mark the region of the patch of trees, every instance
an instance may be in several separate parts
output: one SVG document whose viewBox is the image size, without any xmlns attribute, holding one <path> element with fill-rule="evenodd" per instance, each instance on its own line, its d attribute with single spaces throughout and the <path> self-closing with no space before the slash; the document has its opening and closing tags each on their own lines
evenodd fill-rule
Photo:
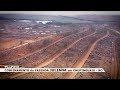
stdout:
<svg viewBox="0 0 120 90">
<path fill-rule="evenodd" d="M 44 38 L 43 45 L 45 46 L 52 42 L 52 40 L 48 38 L 46 38 L 45 40 Z"/>
</svg>

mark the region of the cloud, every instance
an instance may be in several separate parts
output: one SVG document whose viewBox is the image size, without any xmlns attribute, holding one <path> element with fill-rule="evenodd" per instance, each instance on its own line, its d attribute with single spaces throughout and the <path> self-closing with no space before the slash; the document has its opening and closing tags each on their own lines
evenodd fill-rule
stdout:
<svg viewBox="0 0 120 90">
<path fill-rule="evenodd" d="M 27 14 L 40 15 L 63 15 L 67 16 L 80 15 L 84 15 L 88 14 L 92 15 L 90 14 L 103 15 L 120 15 L 120 11 L 0 11 L 0 14 Z"/>
</svg>

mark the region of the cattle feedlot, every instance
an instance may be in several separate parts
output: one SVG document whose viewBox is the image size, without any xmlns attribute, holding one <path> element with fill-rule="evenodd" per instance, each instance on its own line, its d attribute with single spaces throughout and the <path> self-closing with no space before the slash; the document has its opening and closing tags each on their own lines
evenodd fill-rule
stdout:
<svg viewBox="0 0 120 90">
<path fill-rule="evenodd" d="M 11 65 L 21 65 L 22 67 L 29 68 L 102 68 L 106 71 L 104 72 L 0 72 L 0 79 L 120 79 L 120 23 L 120 15 L 84 15 L 71 16 L 63 15 L 47 15 L 17 14 L 0 14 L 0 66 Z"/>
</svg>

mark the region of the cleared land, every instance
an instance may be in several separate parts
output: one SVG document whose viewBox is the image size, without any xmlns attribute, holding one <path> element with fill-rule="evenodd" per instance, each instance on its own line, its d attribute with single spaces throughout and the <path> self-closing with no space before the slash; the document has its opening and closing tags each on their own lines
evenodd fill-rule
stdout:
<svg viewBox="0 0 120 90">
<path fill-rule="evenodd" d="M 96 23 L 90 24 L 64 24 L 40 24 L 33 22 L 28 23 L 18 22 L 11 22 L 9 23 L 1 23 L 2 28 L 0 28 L 1 32 L 0 33 L 0 65 L 22 65 L 20 66 L 31 68 L 31 67 L 42 68 L 83 68 L 103 68 L 105 71 L 105 73 L 88 73 L 90 72 L 84 73 L 77 72 L 63 73 L 51 72 L 21 73 L 1 73 L 1 75 L 5 78 L 26 79 L 111 79 L 115 79 L 119 78 L 120 74 L 119 73 L 119 65 L 120 67 L 119 60 L 119 41 L 120 33 L 117 26 L 109 24 L 101 24 L 103 23 L 97 24 Z"/>
</svg>

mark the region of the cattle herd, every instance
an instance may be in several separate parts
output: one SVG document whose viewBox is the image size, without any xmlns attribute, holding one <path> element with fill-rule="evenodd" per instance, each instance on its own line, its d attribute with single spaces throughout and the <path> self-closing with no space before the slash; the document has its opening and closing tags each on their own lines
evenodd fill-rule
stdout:
<svg viewBox="0 0 120 90">
<path fill-rule="evenodd" d="M 119 68 L 119 66 L 115 68 L 113 64 L 116 63 L 119 58 L 115 56 L 117 56 L 118 52 L 115 48 L 120 48 L 118 47 L 120 46 L 116 45 L 116 40 L 120 37 L 119 30 L 120 28 L 114 25 L 108 24 L 104 24 L 100 23 L 100 24 L 95 23 L 91 24 L 86 23 L 82 24 L 76 24 L 79 26 L 75 27 L 77 26 L 73 24 L 57 25 L 45 24 L 25 23 L 18 22 L 16 23 L 12 22 L 4 23 L 0 22 L 1 27 L 0 28 L 0 65 L 20 65 L 24 67 L 31 68 L 37 67 L 44 68 L 70 68 L 75 67 L 77 68 L 76 64 L 80 64 L 83 59 L 88 54 L 88 58 L 84 60 L 84 64 L 80 67 L 85 68 L 102 68 L 106 71 L 102 73 L 88 72 L 79 72 L 73 77 L 71 78 L 76 79 L 110 79 L 114 77 L 115 77 L 114 70 Z M 63 79 L 67 72 L 38 72 L 34 73 L 24 73 L 16 76 L 15 79 Z M 0 74 L 4 76 L 5 79 L 20 73 L 2 73 Z M 92 48 L 92 50 L 89 54 L 90 48 Z"/>
</svg>

